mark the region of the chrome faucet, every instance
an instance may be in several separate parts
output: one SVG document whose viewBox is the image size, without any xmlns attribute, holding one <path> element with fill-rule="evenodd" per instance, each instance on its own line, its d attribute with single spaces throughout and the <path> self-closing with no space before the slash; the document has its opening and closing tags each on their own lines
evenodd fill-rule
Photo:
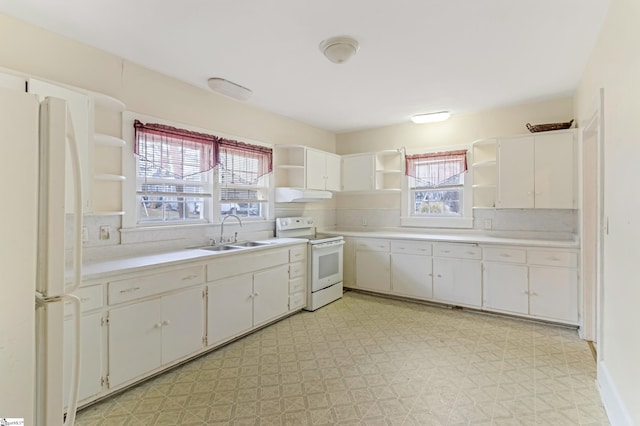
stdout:
<svg viewBox="0 0 640 426">
<path fill-rule="evenodd" d="M 230 217 L 236 218 L 240 225 L 240 227 L 242 227 L 242 223 L 241 218 L 234 214 L 228 214 L 226 215 L 225 215 L 221 222 L 220 243 L 224 242 L 223 236 L 224 232 L 224 224 L 226 220 Z M 236 240 L 237 238 L 237 232 L 236 234 Z"/>
</svg>

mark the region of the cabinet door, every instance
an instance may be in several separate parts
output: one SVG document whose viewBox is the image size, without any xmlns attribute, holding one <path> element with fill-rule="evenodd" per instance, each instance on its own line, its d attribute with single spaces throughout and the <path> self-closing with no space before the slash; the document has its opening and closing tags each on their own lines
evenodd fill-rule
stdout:
<svg viewBox="0 0 640 426">
<path fill-rule="evenodd" d="M 255 273 L 253 277 L 254 301 L 254 308 L 253 325 L 257 326 L 274 318 L 288 312 L 289 288 L 289 265 L 283 265 L 278 267 L 264 271 Z"/>
<path fill-rule="evenodd" d="M 216 281 L 209 284 L 208 289 L 208 311 L 207 322 L 208 344 L 212 345 L 238 335 L 250 329 L 253 324 L 253 274 L 245 274 Z"/>
<path fill-rule="evenodd" d="M 325 153 L 326 158 L 325 167 L 325 175 L 326 179 L 325 185 L 325 189 L 329 191 L 340 191 L 342 182 L 341 177 L 341 156 L 330 153 Z"/>
<path fill-rule="evenodd" d="M 97 394 L 101 392 L 102 388 L 101 382 L 102 376 L 103 345 L 102 336 L 102 312 L 98 312 L 90 314 L 81 315 L 81 334 L 80 338 L 81 350 L 81 367 L 79 381 L 78 400 L 80 401 Z M 63 387 L 65 397 L 69 392 L 69 382 L 71 371 L 72 344 L 71 337 L 73 333 L 74 322 L 72 317 L 65 318 L 64 325 L 64 380 Z"/>
<path fill-rule="evenodd" d="M 325 190 L 326 181 L 325 177 L 326 167 L 326 154 L 325 152 L 307 149 L 306 154 L 306 186 L 308 189 Z"/>
<path fill-rule="evenodd" d="M 528 270 L 526 265 L 518 265 L 486 262 L 484 265 L 483 285 L 484 289 L 483 308 L 524 314 L 528 314 L 529 305 L 528 286 Z"/>
<path fill-rule="evenodd" d="M 569 133 L 550 134 L 535 135 L 535 170 L 534 174 L 535 184 L 535 208 L 547 208 L 570 209 L 575 208 L 574 167 L 575 160 L 573 134 Z"/>
<path fill-rule="evenodd" d="M 162 332 L 161 303 L 160 298 L 110 310 L 109 316 L 109 347 L 108 354 L 110 386 L 116 386 L 133 379 L 161 366 L 161 348 Z"/>
<path fill-rule="evenodd" d="M 530 266 L 529 271 L 530 305 L 530 314 L 536 316 L 554 320 L 559 320 L 564 322 L 577 323 L 578 319 L 578 278 L 576 269 L 544 267 Z"/>
<path fill-rule="evenodd" d="M 433 258 L 433 296 L 435 299 L 455 304 L 480 307 L 482 300 L 481 290 L 482 286 L 481 277 L 481 262 L 474 260 L 467 260 L 448 258 Z"/>
<path fill-rule="evenodd" d="M 368 191 L 374 189 L 374 177 L 375 173 L 374 166 L 374 156 L 371 154 L 363 154 L 365 155 L 349 156 L 343 157 L 342 162 L 342 191 Z"/>
<path fill-rule="evenodd" d="M 202 288 L 194 288 L 162 298 L 162 363 L 166 364 L 195 352 L 203 347 L 204 325 L 204 313 L 203 292 Z"/>
<path fill-rule="evenodd" d="M 376 291 L 390 292 L 391 288 L 390 281 L 390 256 L 388 252 L 374 251 L 370 251 L 356 250 L 356 285 L 360 288 Z"/>
<path fill-rule="evenodd" d="M 412 297 L 417 297 L 423 299 L 428 299 L 432 298 L 432 258 L 428 256 L 415 255 L 411 254 L 401 254 L 393 253 L 391 256 L 391 269 L 392 291 L 397 294 Z"/>
<path fill-rule="evenodd" d="M 498 144 L 497 156 L 498 170 L 498 198 L 496 203 L 496 207 L 503 208 L 534 208 L 534 136 L 501 139 Z"/>
</svg>

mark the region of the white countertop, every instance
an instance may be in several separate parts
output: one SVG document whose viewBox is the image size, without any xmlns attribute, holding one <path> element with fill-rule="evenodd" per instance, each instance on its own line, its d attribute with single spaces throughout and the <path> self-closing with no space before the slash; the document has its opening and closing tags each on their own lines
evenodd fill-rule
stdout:
<svg viewBox="0 0 640 426">
<path fill-rule="evenodd" d="M 274 238 L 260 241 L 270 243 L 269 245 L 259 246 L 227 251 L 217 252 L 194 248 L 187 248 L 179 250 L 144 255 L 124 258 L 112 259 L 84 264 L 82 270 L 83 280 L 90 280 L 103 279 L 111 275 L 142 271 L 155 268 L 161 266 L 168 266 L 190 261 L 205 260 L 209 260 L 225 256 L 230 256 L 291 245 L 305 242 L 308 240 L 297 238 Z M 71 277 L 71 271 L 67 271 L 67 278 Z"/>
<path fill-rule="evenodd" d="M 326 234 L 350 237 L 383 238 L 388 239 L 403 239 L 423 241 L 458 243 L 470 243 L 504 245 L 515 245 L 556 248 L 569 248 L 574 249 L 579 248 L 579 241 L 575 238 L 537 238 L 532 236 L 520 237 L 521 236 L 493 235 L 473 230 L 464 231 L 460 230 L 438 233 L 433 233 L 412 232 L 394 229 L 370 231 L 342 229 L 324 229 L 320 232 Z M 548 233 L 545 237 L 549 237 Z"/>
</svg>

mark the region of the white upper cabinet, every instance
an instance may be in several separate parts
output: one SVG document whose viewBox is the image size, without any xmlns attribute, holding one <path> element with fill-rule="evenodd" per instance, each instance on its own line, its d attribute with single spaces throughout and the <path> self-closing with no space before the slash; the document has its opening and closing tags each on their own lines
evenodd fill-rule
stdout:
<svg viewBox="0 0 640 426">
<path fill-rule="evenodd" d="M 373 153 L 355 154 L 342 156 L 342 191 L 358 191 L 362 192 L 371 191 L 400 191 L 402 186 L 403 166 L 403 157 L 401 152 L 397 150 L 390 150 Z"/>
<path fill-rule="evenodd" d="M 567 209 L 575 208 L 575 152 L 574 131 L 561 131 L 498 139 L 497 156 L 498 176 L 496 208 L 544 208 Z"/>
<path fill-rule="evenodd" d="M 312 149 L 306 149 L 306 185 L 307 189 L 335 191 L 339 191 L 341 182 L 340 176 L 341 166 L 340 156 L 326 152 Z"/>
<path fill-rule="evenodd" d="M 274 163 L 276 187 L 287 187 L 318 190 L 339 191 L 341 184 L 341 159 L 338 155 L 297 145 L 281 145 L 274 148 Z"/>
<path fill-rule="evenodd" d="M 370 191 L 374 189 L 375 165 L 375 159 L 373 154 L 360 154 L 358 155 L 351 155 L 343 156 L 342 161 L 342 191 Z"/>
</svg>

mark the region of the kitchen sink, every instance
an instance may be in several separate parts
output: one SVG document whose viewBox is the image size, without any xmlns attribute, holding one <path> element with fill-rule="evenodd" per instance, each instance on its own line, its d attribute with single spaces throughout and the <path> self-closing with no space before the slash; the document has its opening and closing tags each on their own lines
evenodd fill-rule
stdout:
<svg viewBox="0 0 640 426">
<path fill-rule="evenodd" d="M 255 247 L 269 245 L 273 243 L 267 242 L 247 241 L 245 242 L 231 243 L 230 246 L 235 247 Z"/>
<path fill-rule="evenodd" d="M 219 245 L 221 246 L 210 246 L 196 247 L 199 249 L 217 252 L 221 251 L 238 250 L 244 248 L 239 246 L 223 245 Z"/>
</svg>

